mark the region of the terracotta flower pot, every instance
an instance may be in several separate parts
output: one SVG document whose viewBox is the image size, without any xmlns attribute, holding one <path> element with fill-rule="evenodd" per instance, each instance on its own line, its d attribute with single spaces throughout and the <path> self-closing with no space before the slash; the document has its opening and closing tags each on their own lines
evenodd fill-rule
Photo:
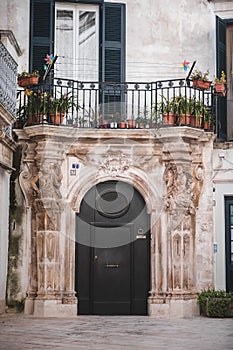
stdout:
<svg viewBox="0 0 233 350">
<path fill-rule="evenodd" d="M 199 79 L 194 79 L 193 82 L 193 87 L 198 88 L 202 90 L 208 90 L 210 88 L 211 82 L 209 81 L 197 80 Z"/>
<path fill-rule="evenodd" d="M 180 114 L 178 120 L 178 125 L 190 125 L 190 114 Z"/>
<path fill-rule="evenodd" d="M 204 130 L 210 130 L 210 122 L 208 121 L 204 121 Z"/>
<path fill-rule="evenodd" d="M 18 85 L 22 87 L 26 87 L 32 85 L 37 85 L 39 81 L 39 77 L 32 76 L 30 77 L 22 77 L 18 78 Z"/>
<path fill-rule="evenodd" d="M 62 123 L 64 119 L 64 115 L 66 114 L 62 113 L 61 113 L 57 112 L 59 113 L 54 113 L 50 114 L 51 123 L 56 125 L 60 125 Z"/>
<path fill-rule="evenodd" d="M 224 83 L 215 83 L 214 88 L 216 93 L 220 96 L 225 96 L 226 94 L 226 87 Z"/>
<path fill-rule="evenodd" d="M 130 128 L 136 128 L 136 120 L 130 119 L 127 120 L 128 124 L 128 128 L 132 129 Z"/>
<path fill-rule="evenodd" d="M 127 125 L 126 122 L 119 122 L 118 127 L 122 129 L 126 128 Z"/>
<path fill-rule="evenodd" d="M 202 115 L 198 117 L 194 115 L 191 115 L 190 124 L 192 127 L 201 127 L 202 125 L 203 116 Z"/>
<path fill-rule="evenodd" d="M 35 114 L 31 114 L 28 119 L 27 124 L 28 125 L 33 125 L 42 124 L 43 122 L 43 114 L 38 114 L 40 115 Z"/>
<path fill-rule="evenodd" d="M 175 123 L 175 115 L 172 113 L 165 113 L 167 114 L 163 114 L 163 124 L 168 125 L 174 125 Z"/>
</svg>

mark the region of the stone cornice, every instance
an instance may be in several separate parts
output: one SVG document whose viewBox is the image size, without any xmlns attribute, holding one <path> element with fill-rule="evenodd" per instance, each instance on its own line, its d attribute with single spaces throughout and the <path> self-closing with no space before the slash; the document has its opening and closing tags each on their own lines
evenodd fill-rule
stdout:
<svg viewBox="0 0 233 350">
<path fill-rule="evenodd" d="M 185 127 L 171 127 L 155 129 L 85 129 L 62 126 L 42 125 L 37 125 L 24 128 L 23 131 L 15 130 L 16 134 L 22 138 L 30 138 L 47 140 L 49 139 L 53 139 L 66 142 L 66 141 L 71 142 L 77 141 L 82 142 L 82 140 L 93 142 L 117 138 L 118 139 L 123 139 L 140 140 L 140 143 L 150 143 L 157 139 L 161 140 L 163 143 L 166 139 L 173 140 L 177 140 L 177 138 L 199 140 L 197 141 L 205 142 L 214 141 L 215 136 L 212 132 L 207 133 L 200 129 Z"/>
<path fill-rule="evenodd" d="M 4 126 L 7 125 L 11 125 L 15 122 L 16 118 L 10 113 L 9 112 L 5 107 L 4 109 L 4 107 L 0 102 L 0 120 L 2 124 L 3 122 Z"/>
</svg>

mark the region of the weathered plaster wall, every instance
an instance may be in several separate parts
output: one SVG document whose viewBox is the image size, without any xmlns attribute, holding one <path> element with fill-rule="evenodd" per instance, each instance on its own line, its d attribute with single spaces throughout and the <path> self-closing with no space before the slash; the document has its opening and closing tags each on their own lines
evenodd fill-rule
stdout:
<svg viewBox="0 0 233 350">
<path fill-rule="evenodd" d="M 11 30 L 14 34 L 17 41 L 22 52 L 22 56 L 18 57 L 17 61 L 18 65 L 18 71 L 20 72 L 24 70 L 28 70 L 29 56 L 29 20 L 30 4 L 30 0 L 19 1 L 17 0 L 4 0 L 0 2 L 1 24 L 1 29 L 7 30 Z"/>
<path fill-rule="evenodd" d="M 134 1 L 126 0 L 127 8 L 127 66 L 128 80 L 139 79 L 143 79 L 152 81 L 160 79 L 167 79 L 184 77 L 188 74 L 182 70 L 181 64 L 185 59 L 191 62 L 197 61 L 196 67 L 204 71 L 209 68 L 211 79 L 214 73 L 214 64 L 215 50 L 214 46 L 215 34 L 215 19 L 213 15 L 213 7 L 208 1 L 198 0 L 191 1 L 186 0 L 164 1 L 157 1 L 149 0 L 143 2 L 139 0 Z"/>
<path fill-rule="evenodd" d="M 31 235 L 28 231 L 27 214 L 28 209 L 19 184 L 19 176 L 22 167 L 21 162 L 23 152 L 23 148 L 19 144 L 13 156 L 13 167 L 17 170 L 12 173 L 11 179 L 10 196 L 10 215 L 9 238 L 8 265 L 7 294 L 6 292 L 7 304 L 10 307 L 16 307 L 22 310 L 23 303 L 26 296 L 26 292 L 28 285 L 28 281 L 29 277 L 28 272 L 28 266 L 30 263 L 30 248 L 29 243 L 30 241 L 28 235 Z"/>
<path fill-rule="evenodd" d="M 172 2 L 168 0 L 159 1 L 149 0 L 140 1 L 140 0 L 117 1 L 126 4 L 126 76 L 126 81 L 155 81 L 161 79 L 181 78 L 186 76 L 188 72 L 184 72 L 181 65 L 184 60 L 192 61 L 197 60 L 196 67 L 204 71 L 210 68 L 210 78 L 213 78 L 215 71 L 215 16 L 213 10 L 214 6 L 206 0 L 173 0 Z M 18 60 L 20 72 L 28 68 L 29 41 L 29 7 L 30 1 L 5 0 L 0 2 L 0 12 L 5 14 L 1 18 L 1 26 L 5 29 L 9 29 L 13 31 L 15 35 L 23 54 Z"/>
</svg>

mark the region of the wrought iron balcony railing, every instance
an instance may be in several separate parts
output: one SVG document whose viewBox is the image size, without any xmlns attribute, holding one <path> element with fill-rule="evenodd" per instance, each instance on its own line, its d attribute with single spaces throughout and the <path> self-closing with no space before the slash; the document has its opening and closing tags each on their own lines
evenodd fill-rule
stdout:
<svg viewBox="0 0 233 350">
<path fill-rule="evenodd" d="M 99 82 L 84 82 L 55 78 L 51 86 L 47 83 L 34 86 L 30 86 L 26 89 L 18 91 L 18 103 L 17 120 L 15 127 L 21 128 L 27 126 L 39 124 L 63 125 L 81 128 L 153 128 L 168 125 L 178 126 L 183 125 L 202 128 L 208 130 L 214 130 L 215 125 L 214 100 L 214 95 L 212 86 L 207 90 L 198 89 L 193 87 L 191 81 L 183 79 L 170 80 L 153 82 L 127 82 L 123 83 Z"/>
<path fill-rule="evenodd" d="M 8 112 L 14 116 L 16 115 L 16 104 L 17 82 L 17 64 L 4 45 L 0 41 L 0 102 L 5 108 Z"/>
</svg>

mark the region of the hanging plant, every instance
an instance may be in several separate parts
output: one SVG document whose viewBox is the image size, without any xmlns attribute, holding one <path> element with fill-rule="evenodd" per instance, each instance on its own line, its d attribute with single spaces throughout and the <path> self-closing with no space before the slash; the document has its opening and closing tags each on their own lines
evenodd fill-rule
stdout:
<svg viewBox="0 0 233 350">
<path fill-rule="evenodd" d="M 40 71 L 36 70 L 31 73 L 26 71 L 22 71 L 24 72 L 18 74 L 18 85 L 22 87 L 26 87 L 32 85 L 37 85 L 39 81 L 39 76 L 40 78 L 39 72 Z"/>
</svg>

